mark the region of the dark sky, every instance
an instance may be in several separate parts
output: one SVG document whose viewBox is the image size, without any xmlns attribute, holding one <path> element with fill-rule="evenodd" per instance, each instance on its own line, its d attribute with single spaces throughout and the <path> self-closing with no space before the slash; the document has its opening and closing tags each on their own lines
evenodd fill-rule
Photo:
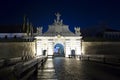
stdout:
<svg viewBox="0 0 120 80">
<path fill-rule="evenodd" d="M 0 25 L 3 24 L 22 24 L 23 22 L 23 18 L 24 14 L 28 16 L 29 20 L 33 23 L 34 26 L 42 26 L 45 28 L 47 28 L 47 25 L 52 24 L 55 17 L 54 14 L 57 12 L 61 13 L 62 16 L 61 17 L 63 20 L 64 24 L 70 25 L 70 28 L 73 29 L 73 27 L 77 26 L 84 27 L 88 27 L 90 26 L 99 24 L 104 23 L 110 26 L 111 27 L 115 28 L 119 28 L 120 26 L 120 0 L 0 0 Z"/>
</svg>

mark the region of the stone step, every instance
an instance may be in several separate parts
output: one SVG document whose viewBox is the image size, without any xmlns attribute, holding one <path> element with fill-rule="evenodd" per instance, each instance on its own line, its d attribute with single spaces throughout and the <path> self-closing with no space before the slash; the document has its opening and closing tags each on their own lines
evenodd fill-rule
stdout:
<svg viewBox="0 0 120 80">
<path fill-rule="evenodd" d="M 57 79 L 36 79 L 39 80 L 59 80 Z"/>
<path fill-rule="evenodd" d="M 37 79 L 57 79 L 57 76 L 53 75 L 44 75 L 40 76 L 37 76 Z"/>
<path fill-rule="evenodd" d="M 46 69 L 42 70 L 38 70 L 38 74 L 40 72 L 44 73 L 42 72 L 55 72 L 55 69 Z"/>
<path fill-rule="evenodd" d="M 46 76 L 48 75 L 53 76 L 57 74 L 55 73 L 49 72 L 45 72 L 43 73 L 39 73 L 36 75 L 41 76 Z"/>
<path fill-rule="evenodd" d="M 37 79 L 40 80 L 57 80 L 57 77 L 54 69 L 47 69 L 43 70 L 39 70 L 37 75 Z"/>
</svg>

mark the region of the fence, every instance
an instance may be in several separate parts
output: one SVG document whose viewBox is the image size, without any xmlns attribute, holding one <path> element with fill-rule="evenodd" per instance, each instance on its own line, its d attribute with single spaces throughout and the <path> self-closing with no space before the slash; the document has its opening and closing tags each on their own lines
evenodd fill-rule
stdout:
<svg viewBox="0 0 120 80">
<path fill-rule="evenodd" d="M 109 64 L 120 65 L 120 56 L 106 55 L 82 55 L 81 57 L 80 55 L 80 60 L 84 60 L 93 61 L 105 63 Z"/>
<path fill-rule="evenodd" d="M 40 66 L 46 61 L 47 57 L 36 57 L 36 58 L 26 61 L 23 60 L 22 62 L 22 58 L 14 58 L 7 60 L 1 59 L 0 62 L 0 79 L 9 80 L 27 80 L 30 76 L 36 72 L 38 67 L 42 67 Z"/>
</svg>

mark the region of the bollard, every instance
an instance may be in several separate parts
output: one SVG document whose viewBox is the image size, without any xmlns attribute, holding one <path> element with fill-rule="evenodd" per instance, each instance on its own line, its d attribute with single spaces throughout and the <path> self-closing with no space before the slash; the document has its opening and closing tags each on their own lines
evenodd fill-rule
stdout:
<svg viewBox="0 0 120 80">
<path fill-rule="evenodd" d="M 3 60 L 2 58 L 0 61 L 0 68 L 4 66 L 5 62 L 4 58 Z"/>
<path fill-rule="evenodd" d="M 81 56 L 79 56 L 80 61 L 81 60 Z"/>
<path fill-rule="evenodd" d="M 90 58 L 88 55 L 88 60 L 89 62 Z"/>
<path fill-rule="evenodd" d="M 107 58 L 103 57 L 103 63 L 106 63 L 106 59 Z"/>
</svg>

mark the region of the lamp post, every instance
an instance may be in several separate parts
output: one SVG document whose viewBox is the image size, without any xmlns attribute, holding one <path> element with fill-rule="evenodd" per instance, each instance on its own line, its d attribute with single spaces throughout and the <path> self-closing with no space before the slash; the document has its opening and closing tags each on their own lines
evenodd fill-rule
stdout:
<svg viewBox="0 0 120 80">
<path fill-rule="evenodd" d="M 83 54 L 82 51 L 83 53 L 82 48 L 82 37 L 81 39 L 81 51 L 80 60 L 82 60 L 82 56 Z"/>
<path fill-rule="evenodd" d="M 83 55 L 82 50 L 82 42 L 83 42 L 81 37 L 81 55 Z"/>
</svg>

